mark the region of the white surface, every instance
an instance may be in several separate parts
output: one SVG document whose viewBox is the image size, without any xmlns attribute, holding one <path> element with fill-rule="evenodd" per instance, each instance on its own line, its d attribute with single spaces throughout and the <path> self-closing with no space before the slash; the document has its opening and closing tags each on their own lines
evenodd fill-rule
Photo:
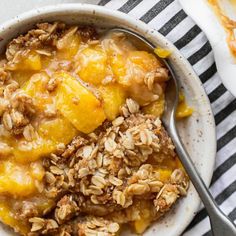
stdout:
<svg viewBox="0 0 236 236">
<path fill-rule="evenodd" d="M 8 20 L 20 14 L 33 9 L 44 6 L 51 5 L 55 5 L 63 3 L 85 3 L 96 4 L 100 1 L 98 0 L 0 0 L 0 23 L 2 23 L 7 20 Z"/>
<path fill-rule="evenodd" d="M 190 15 L 206 34 L 212 46 L 218 71 L 223 83 L 228 90 L 236 97 L 236 60 L 231 54 L 226 42 L 226 35 L 224 30 L 212 10 L 208 5 L 206 0 L 179 0 L 187 14 Z"/>
<path fill-rule="evenodd" d="M 181 84 L 184 88 L 187 99 L 196 112 L 188 119 L 184 122 L 180 124 L 180 134 L 187 148 L 189 153 L 196 165 L 206 184 L 209 185 L 212 176 L 216 150 L 215 135 L 215 126 L 209 102 L 200 81 L 193 71 L 189 63 L 185 60 L 174 46 L 161 35 L 157 32 L 152 30 L 145 24 L 119 12 L 113 12 L 101 7 L 77 4 L 77 5 L 68 4 L 64 5 L 44 8 L 26 13 L 0 26 L 0 32 L 3 39 L 0 43 L 1 50 L 9 40 L 11 38 L 16 36 L 20 33 L 31 27 L 40 20 L 49 21 L 59 20 L 71 23 L 76 23 L 80 22 L 93 23 L 104 26 L 104 22 L 110 26 L 117 25 L 133 29 L 145 36 L 154 43 L 162 47 L 168 47 L 173 52 L 170 59 L 176 73 L 179 78 Z M 177 204 L 174 211 L 172 210 L 163 220 L 156 223 L 145 233 L 145 236 L 155 236 L 157 231 L 159 235 L 175 236 L 180 235 L 185 228 L 190 222 L 196 213 L 198 209 L 200 201 L 198 195 L 191 184 L 187 197 L 182 199 Z M 13 235 L 9 231 L 0 228 L 0 236 Z"/>
</svg>

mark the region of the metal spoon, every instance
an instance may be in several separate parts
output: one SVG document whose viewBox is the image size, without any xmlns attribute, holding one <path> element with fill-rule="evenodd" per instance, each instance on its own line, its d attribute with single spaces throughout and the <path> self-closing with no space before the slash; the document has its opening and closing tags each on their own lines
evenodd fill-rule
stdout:
<svg viewBox="0 0 236 236">
<path fill-rule="evenodd" d="M 203 181 L 195 167 L 182 142 L 179 136 L 178 132 L 176 128 L 176 124 L 175 115 L 179 97 L 179 87 L 178 80 L 175 75 L 174 71 L 168 61 L 168 59 L 164 60 L 160 58 L 169 70 L 172 78 L 168 83 L 166 94 L 166 106 L 162 121 L 170 136 L 176 148 L 176 151 L 190 179 L 198 193 L 208 213 L 210 219 L 212 231 L 214 236 L 236 236 L 236 227 L 224 213 L 220 209 L 217 205 L 211 194 L 206 186 Z M 121 32 L 126 34 L 130 40 L 134 41 L 135 45 L 139 47 L 145 48 L 152 52 L 156 47 L 144 37 L 130 30 L 116 27 L 109 31 L 116 32 Z"/>
</svg>

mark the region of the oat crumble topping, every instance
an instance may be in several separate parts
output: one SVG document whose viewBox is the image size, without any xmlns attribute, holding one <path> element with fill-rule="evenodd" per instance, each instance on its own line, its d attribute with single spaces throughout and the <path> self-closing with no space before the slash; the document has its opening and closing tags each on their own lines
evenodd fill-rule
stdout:
<svg viewBox="0 0 236 236">
<path fill-rule="evenodd" d="M 72 232 L 78 232 L 78 235 L 112 235 L 116 235 L 119 229 L 121 224 L 136 220 L 135 216 L 128 217 L 136 212 L 138 220 L 141 209 L 133 208 L 138 202 L 142 205 L 142 199 L 151 200 L 154 211 L 152 213 L 152 221 L 157 219 L 170 209 L 179 197 L 185 195 L 188 188 L 188 179 L 182 169 L 175 169 L 172 173 L 168 182 L 162 182 L 160 179 L 160 173 L 154 169 L 165 159 L 172 158 L 177 158 L 171 141 L 163 127 L 159 118 L 155 118 L 154 116 L 141 114 L 135 102 L 128 99 L 124 108 L 127 112 L 125 118 L 123 113 L 111 123 L 107 124 L 97 130 L 89 135 L 84 137 L 78 136 L 58 155 L 52 154 L 50 158 L 44 160 L 44 165 L 46 170 L 45 179 L 45 195 L 49 197 L 59 199 L 54 209 L 49 213 L 55 217 L 51 218 L 42 218 L 34 217 L 29 220 L 33 223 L 31 231 L 39 233 L 33 235 L 52 233 L 60 233 L 67 230 L 68 236 Z M 48 222 L 53 222 L 54 227 L 48 229 Z"/>
</svg>

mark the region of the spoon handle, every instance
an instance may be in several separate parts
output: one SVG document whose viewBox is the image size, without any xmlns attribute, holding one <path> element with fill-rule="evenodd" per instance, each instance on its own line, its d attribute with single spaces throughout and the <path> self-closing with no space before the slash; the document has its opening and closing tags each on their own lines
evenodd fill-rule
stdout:
<svg viewBox="0 0 236 236">
<path fill-rule="evenodd" d="M 174 122 L 170 122 L 171 125 L 168 130 L 174 144 L 176 148 L 176 152 L 177 152 L 182 163 L 190 179 L 198 193 L 208 213 L 210 219 L 212 231 L 214 236 L 236 236 L 236 227 L 224 213 L 220 209 L 217 205 L 215 201 L 203 181 L 195 167 L 192 161 L 183 145 L 176 129 L 174 118 L 172 118 Z"/>
</svg>

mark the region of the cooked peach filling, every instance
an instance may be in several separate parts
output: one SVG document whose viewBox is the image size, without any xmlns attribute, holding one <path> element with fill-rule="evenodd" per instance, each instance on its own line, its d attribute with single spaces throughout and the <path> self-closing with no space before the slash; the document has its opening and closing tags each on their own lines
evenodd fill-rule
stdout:
<svg viewBox="0 0 236 236">
<path fill-rule="evenodd" d="M 168 71 L 155 55 L 147 52 L 137 50 L 123 35 L 114 33 L 99 38 L 94 31 L 89 28 L 67 27 L 63 24 L 56 23 L 52 25 L 44 23 L 38 26 L 38 28 L 14 40 L 8 45 L 6 54 L 0 63 L 0 158 L 0 218 L 2 222 L 12 227 L 21 234 L 27 235 L 30 230 L 40 235 L 43 222 L 34 218 L 43 216 L 57 205 L 59 200 L 59 195 L 52 196 L 44 192 L 50 178 L 54 181 L 55 176 L 59 176 L 63 171 L 56 169 L 58 159 L 54 159 L 55 166 L 49 166 L 45 164 L 48 157 L 60 157 L 65 160 L 73 147 L 73 152 L 79 153 L 79 146 L 73 146 L 73 138 L 81 136 L 85 138 L 87 145 L 92 142 L 88 139 L 95 136 L 97 131 L 102 127 L 105 136 L 107 131 L 107 123 L 119 127 L 125 119 L 128 125 L 133 118 L 135 126 L 137 120 L 145 118 L 131 115 L 138 112 L 146 115 L 145 119 L 154 121 L 152 117 L 160 118 L 164 110 L 164 93 L 166 82 L 169 78 Z M 174 171 L 182 168 L 175 154 L 171 154 L 168 158 L 163 158 L 157 161 L 151 157 L 136 164 L 128 164 L 125 175 L 129 175 L 129 168 L 134 165 L 133 173 L 143 164 L 148 163 L 153 166 L 150 175 L 157 176 L 160 186 L 167 184 L 167 190 Z M 158 215 L 153 213 L 154 206 L 148 198 L 144 201 L 135 199 L 131 209 L 136 209 L 139 213 L 134 217 L 127 217 L 127 222 L 134 228 L 137 233 L 142 233 Z M 185 105 L 183 95 L 177 113 L 179 118 L 191 115 L 192 109 Z M 110 231 L 106 235 L 116 235 L 118 231 L 116 223 L 110 223 Z M 87 225 L 81 223 L 78 235 L 92 235 L 87 232 Z M 110 141 L 99 149 L 113 150 L 114 141 Z M 51 224 L 49 229 L 53 229 L 65 220 L 52 221 L 46 222 Z M 155 52 L 163 57 L 170 55 L 168 51 L 159 49 Z M 146 130 L 141 136 L 141 141 L 149 145 L 153 142 L 146 140 Z M 81 175 L 87 175 L 86 164 L 78 170 Z M 123 182 L 115 183 L 117 176 L 110 182 L 120 186 Z M 92 178 L 92 184 L 105 187 L 99 183 Z M 157 191 L 154 187 L 147 187 L 153 194 Z M 99 199 L 91 196 L 91 200 L 95 204 Z M 65 165 L 65 171 L 76 164 Z M 138 181 L 133 176 L 130 180 L 132 184 Z M 117 200 L 117 204 L 124 206 L 123 200 Z M 108 170 L 113 174 L 115 164 Z M 122 169 L 122 165 L 117 158 L 117 164 Z M 84 148 L 83 153 L 89 152 L 89 148 Z M 100 146 L 101 142 L 90 144 Z M 98 162 L 89 164 L 98 166 Z M 169 155 L 162 151 L 162 156 Z M 143 194 L 151 195 L 145 190 Z M 155 129 L 160 127 L 158 122 Z M 142 173 L 149 173 L 146 169 Z M 122 129 L 129 128 L 125 125 Z M 84 196 L 90 196 L 89 192 Z"/>
</svg>

